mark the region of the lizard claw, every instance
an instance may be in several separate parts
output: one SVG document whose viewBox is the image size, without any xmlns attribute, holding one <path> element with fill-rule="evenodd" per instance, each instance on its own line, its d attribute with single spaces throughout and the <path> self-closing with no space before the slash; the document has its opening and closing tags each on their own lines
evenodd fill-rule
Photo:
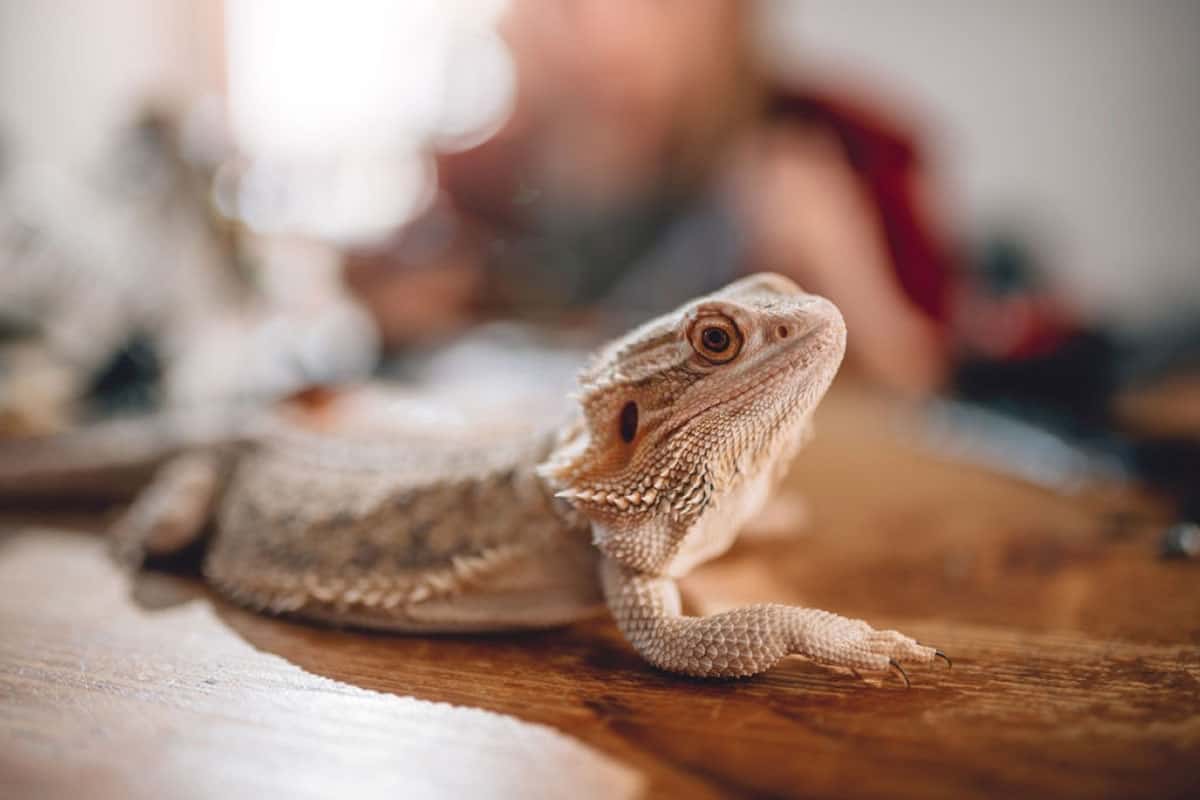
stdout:
<svg viewBox="0 0 1200 800">
<path fill-rule="evenodd" d="M 948 669 L 953 670 L 953 662 L 944 652 L 939 649 L 935 649 L 934 654 L 934 658 L 939 658 L 945 661 L 947 665 Z"/>
<path fill-rule="evenodd" d="M 904 682 L 906 689 L 911 689 L 911 682 L 906 672 L 898 661 L 894 658 L 889 658 L 889 667 L 897 671 Z"/>
</svg>

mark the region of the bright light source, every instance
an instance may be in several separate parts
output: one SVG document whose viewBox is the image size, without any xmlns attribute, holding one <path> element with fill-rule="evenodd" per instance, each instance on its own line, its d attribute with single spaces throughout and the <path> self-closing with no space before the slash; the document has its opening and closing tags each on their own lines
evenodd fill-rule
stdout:
<svg viewBox="0 0 1200 800">
<path fill-rule="evenodd" d="M 340 238 L 359 238 L 387 231 L 418 211 L 431 192 L 432 176 L 426 152 L 432 144 L 455 145 L 477 141 L 500 125 L 512 106 L 515 78 L 510 56 L 493 29 L 505 3 L 435 0 L 227 0 L 226 13 L 231 123 L 236 142 L 252 164 L 240 180 L 236 210 L 249 225 L 266 230 L 295 230 Z"/>
</svg>

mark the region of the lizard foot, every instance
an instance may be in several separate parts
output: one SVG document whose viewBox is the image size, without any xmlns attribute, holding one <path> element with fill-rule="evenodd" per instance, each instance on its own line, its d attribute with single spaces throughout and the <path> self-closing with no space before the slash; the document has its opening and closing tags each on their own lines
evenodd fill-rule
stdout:
<svg viewBox="0 0 1200 800">
<path fill-rule="evenodd" d="M 912 685 L 902 665 L 903 661 L 926 666 L 938 658 L 951 662 L 941 651 L 921 644 L 911 638 L 893 630 L 875 630 L 863 621 L 850 619 L 823 611 L 807 611 L 798 632 L 800 645 L 795 651 L 824 664 L 878 672 L 893 671 L 908 685 Z"/>
</svg>

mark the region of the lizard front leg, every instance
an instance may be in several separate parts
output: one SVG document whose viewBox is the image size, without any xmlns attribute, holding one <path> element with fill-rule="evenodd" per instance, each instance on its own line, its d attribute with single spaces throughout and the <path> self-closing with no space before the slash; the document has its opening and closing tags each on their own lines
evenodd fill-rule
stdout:
<svg viewBox="0 0 1200 800">
<path fill-rule="evenodd" d="M 177 456 L 159 468 L 152 481 L 110 529 L 109 534 L 112 551 L 118 562 L 130 567 L 140 566 L 146 557 L 164 556 L 179 552 L 197 540 L 204 531 L 218 498 L 221 486 L 222 467 L 220 459 L 215 453 L 201 451 Z"/>
<path fill-rule="evenodd" d="M 883 671 L 903 660 L 927 665 L 941 653 L 895 631 L 876 631 L 863 621 L 849 619 L 826 611 L 778 604 L 753 605 L 706 617 L 682 616 L 678 591 L 673 579 L 638 572 L 606 558 L 601 567 L 603 588 L 608 605 L 627 640 L 649 662 L 660 669 L 703 677 L 732 677 L 753 675 L 767 670 L 787 655 L 804 655 L 821 663 L 858 669 Z"/>
</svg>

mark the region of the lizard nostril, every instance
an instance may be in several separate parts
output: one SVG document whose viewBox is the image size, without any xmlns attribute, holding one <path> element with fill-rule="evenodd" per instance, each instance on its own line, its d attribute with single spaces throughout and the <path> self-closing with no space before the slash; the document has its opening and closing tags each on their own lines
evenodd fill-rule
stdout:
<svg viewBox="0 0 1200 800">
<path fill-rule="evenodd" d="M 777 337 L 781 339 L 787 339 L 791 332 L 790 329 L 787 325 L 779 325 L 776 330 Z"/>
</svg>

